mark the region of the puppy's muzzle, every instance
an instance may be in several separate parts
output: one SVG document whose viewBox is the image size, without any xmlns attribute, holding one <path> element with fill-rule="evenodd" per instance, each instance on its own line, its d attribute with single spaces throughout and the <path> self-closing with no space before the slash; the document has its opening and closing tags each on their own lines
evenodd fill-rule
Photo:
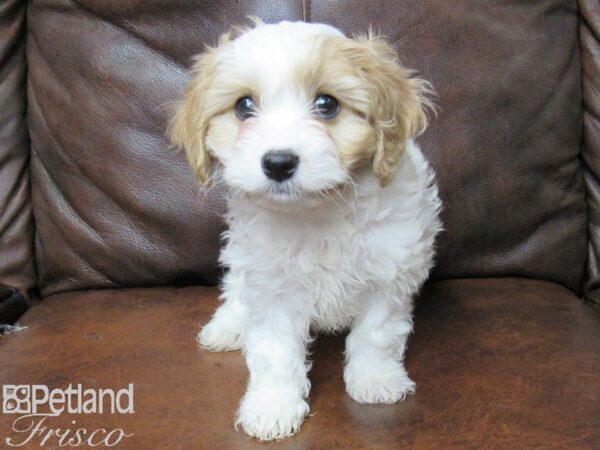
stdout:
<svg viewBox="0 0 600 450">
<path fill-rule="evenodd" d="M 299 157 L 294 153 L 288 150 L 273 150 L 266 153 L 262 158 L 262 168 L 266 176 L 270 179 L 280 182 L 282 182 L 292 177 L 298 167 L 299 161 Z"/>
</svg>

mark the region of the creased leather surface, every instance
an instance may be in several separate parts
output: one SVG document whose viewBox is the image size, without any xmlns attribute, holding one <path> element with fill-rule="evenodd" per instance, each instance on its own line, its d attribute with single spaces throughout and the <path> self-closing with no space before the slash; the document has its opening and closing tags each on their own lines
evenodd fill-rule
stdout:
<svg viewBox="0 0 600 450">
<path fill-rule="evenodd" d="M 0 283 L 16 287 L 30 295 L 34 294 L 36 283 L 36 275 L 33 248 L 34 232 L 30 194 L 29 165 L 29 144 L 26 117 L 26 73 L 25 40 L 26 33 L 25 14 L 26 2 L 18 0 L 5 0 L 0 3 Z"/>
<path fill-rule="evenodd" d="M 404 62 L 432 81 L 439 93 L 440 115 L 421 142 L 439 174 L 446 232 L 440 238 L 436 278 L 515 275 L 554 280 L 578 292 L 583 278 L 587 249 L 585 196 L 578 157 L 581 125 L 580 63 L 577 40 L 577 10 L 575 1 L 509 2 L 420 0 L 370 2 L 342 1 L 296 2 L 96 1 L 43 0 L 32 3 L 28 44 L 34 199 L 38 229 L 37 248 L 43 294 L 88 287 L 153 285 L 179 282 L 212 283 L 217 278 L 216 261 L 223 203 L 218 191 L 204 197 L 197 189 L 183 156 L 171 153 L 163 136 L 168 113 L 164 105 L 178 98 L 187 79 L 185 69 L 194 53 L 250 13 L 269 21 L 301 18 L 304 11 L 309 20 L 330 22 L 348 32 L 366 31 L 370 23 L 395 43 Z"/>
<path fill-rule="evenodd" d="M 83 383 L 87 388 L 119 388 L 135 383 L 135 415 L 113 415 L 63 416 L 50 420 L 49 427 L 71 428 L 71 420 L 88 429 L 120 427 L 135 435 L 128 443 L 115 447 L 134 450 L 241 449 L 451 449 L 514 449 L 518 448 L 597 449 L 600 443 L 600 319 L 570 292 L 554 283 L 517 279 L 448 280 L 431 284 L 416 305 L 415 332 L 408 343 L 407 368 L 417 384 L 416 394 L 394 406 L 366 406 L 352 401 L 345 392 L 342 378 L 343 358 L 343 336 L 317 338 L 313 353 L 311 405 L 312 413 L 297 436 L 278 443 L 262 444 L 233 429 L 233 417 L 246 384 L 247 372 L 240 352 L 212 353 L 200 349 L 194 341 L 200 323 L 206 323 L 217 304 L 216 289 L 186 288 L 125 289 L 58 294 L 33 307 L 20 322 L 30 328 L 0 339 L 0 355 L 11 364 L 0 364 L 0 384 L 46 384 L 50 387 L 66 387 L 70 383 Z M 0 437 L 9 436 L 13 416 L 4 414 L 0 416 Z"/>
<path fill-rule="evenodd" d="M 217 190 L 206 195 L 199 191 L 183 155 L 169 149 L 165 133 L 170 104 L 179 97 L 188 79 L 186 69 L 205 44 L 213 44 L 230 23 L 247 22 L 247 14 L 257 14 L 273 20 L 300 18 L 302 5 L 292 7 L 282 1 L 232 3 L 216 1 L 75 1 L 44 0 L 34 2 L 29 11 L 29 34 L 28 39 L 30 123 L 33 152 L 32 171 L 37 230 L 36 248 L 43 294 L 79 288 L 118 286 L 146 286 L 177 283 L 214 284 L 219 273 L 216 266 L 223 202 Z"/>
<path fill-rule="evenodd" d="M 600 174 L 600 2 L 593 0 L 579 0 L 581 18 L 579 32 L 581 51 L 583 98 L 583 159 L 585 163 L 585 179 L 588 196 L 589 226 L 589 251 L 586 286 L 586 296 L 596 302 L 600 303 L 600 188 L 599 178 Z"/>
<path fill-rule="evenodd" d="M 382 1 L 376 4 L 347 0 L 335 0 L 326 2 L 311 2 L 310 20 L 329 22 L 349 32 L 366 30 L 370 24 L 394 43 L 404 64 L 419 70 L 420 75 L 432 82 L 438 94 L 439 115 L 420 142 L 438 174 L 444 206 L 443 219 L 446 231 L 440 237 L 436 278 L 480 276 L 516 275 L 558 281 L 576 292 L 580 290 L 586 258 L 586 211 L 579 155 L 581 120 L 581 84 L 577 31 L 577 6 L 574 0 L 550 0 L 537 2 L 472 0 Z"/>
</svg>

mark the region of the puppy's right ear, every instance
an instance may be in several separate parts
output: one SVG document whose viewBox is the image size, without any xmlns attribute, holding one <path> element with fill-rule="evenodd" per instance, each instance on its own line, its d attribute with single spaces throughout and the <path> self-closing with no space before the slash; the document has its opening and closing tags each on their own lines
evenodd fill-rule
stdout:
<svg viewBox="0 0 600 450">
<path fill-rule="evenodd" d="M 205 186 L 209 184 L 212 178 L 214 162 L 213 158 L 210 154 L 206 144 L 206 139 L 210 117 L 207 102 L 207 94 L 216 76 L 215 49 L 211 48 L 196 58 L 192 71 L 192 79 L 186 87 L 183 101 L 178 104 L 176 111 L 170 123 L 168 132 L 171 140 L 178 148 L 185 150 L 187 158 L 200 184 Z"/>
</svg>

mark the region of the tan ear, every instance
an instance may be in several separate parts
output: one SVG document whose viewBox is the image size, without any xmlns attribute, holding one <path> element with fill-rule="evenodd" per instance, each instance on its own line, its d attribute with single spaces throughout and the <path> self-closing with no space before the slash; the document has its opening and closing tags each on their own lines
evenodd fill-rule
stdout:
<svg viewBox="0 0 600 450">
<path fill-rule="evenodd" d="M 210 117 L 206 102 L 207 94 L 214 79 L 216 70 L 215 64 L 214 49 L 209 49 L 197 58 L 192 70 L 192 79 L 187 86 L 183 100 L 178 106 L 169 126 L 169 134 L 172 141 L 178 148 L 185 150 L 188 161 L 201 185 L 209 184 L 212 176 L 214 162 L 206 144 L 206 138 Z"/>
<path fill-rule="evenodd" d="M 406 148 L 407 143 L 426 129 L 428 124 L 427 109 L 433 109 L 432 104 L 426 95 L 432 92 L 429 83 L 417 78 L 411 78 L 412 72 L 400 65 L 395 50 L 387 43 L 369 33 L 369 35 L 355 38 L 357 43 L 370 55 L 362 59 L 361 67 L 371 91 L 371 120 L 377 134 L 377 146 L 374 157 L 373 166 L 382 186 L 387 185 L 393 178 L 397 164 Z"/>
</svg>

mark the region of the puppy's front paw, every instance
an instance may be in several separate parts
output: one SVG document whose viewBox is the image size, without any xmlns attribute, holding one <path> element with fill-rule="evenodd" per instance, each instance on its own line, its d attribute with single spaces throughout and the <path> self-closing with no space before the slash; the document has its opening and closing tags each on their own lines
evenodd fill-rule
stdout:
<svg viewBox="0 0 600 450">
<path fill-rule="evenodd" d="M 360 403 L 383 403 L 390 404 L 405 399 L 406 395 L 415 393 L 416 384 L 411 380 L 402 364 L 393 360 L 385 360 L 374 363 L 370 360 L 369 364 L 350 361 L 346 367 L 344 373 L 344 377 L 347 393 L 356 401 Z"/>
<path fill-rule="evenodd" d="M 299 396 L 289 394 L 279 391 L 248 391 L 242 400 L 235 423 L 236 429 L 239 425 L 248 434 L 260 440 L 272 440 L 281 439 L 292 435 L 298 431 L 309 411 L 309 407 L 305 400 Z"/>
<path fill-rule="evenodd" d="M 241 347 L 241 331 L 237 325 L 237 324 L 222 318 L 215 318 L 203 327 L 197 337 L 197 342 L 205 348 L 211 351 L 227 351 L 236 350 Z"/>
</svg>

